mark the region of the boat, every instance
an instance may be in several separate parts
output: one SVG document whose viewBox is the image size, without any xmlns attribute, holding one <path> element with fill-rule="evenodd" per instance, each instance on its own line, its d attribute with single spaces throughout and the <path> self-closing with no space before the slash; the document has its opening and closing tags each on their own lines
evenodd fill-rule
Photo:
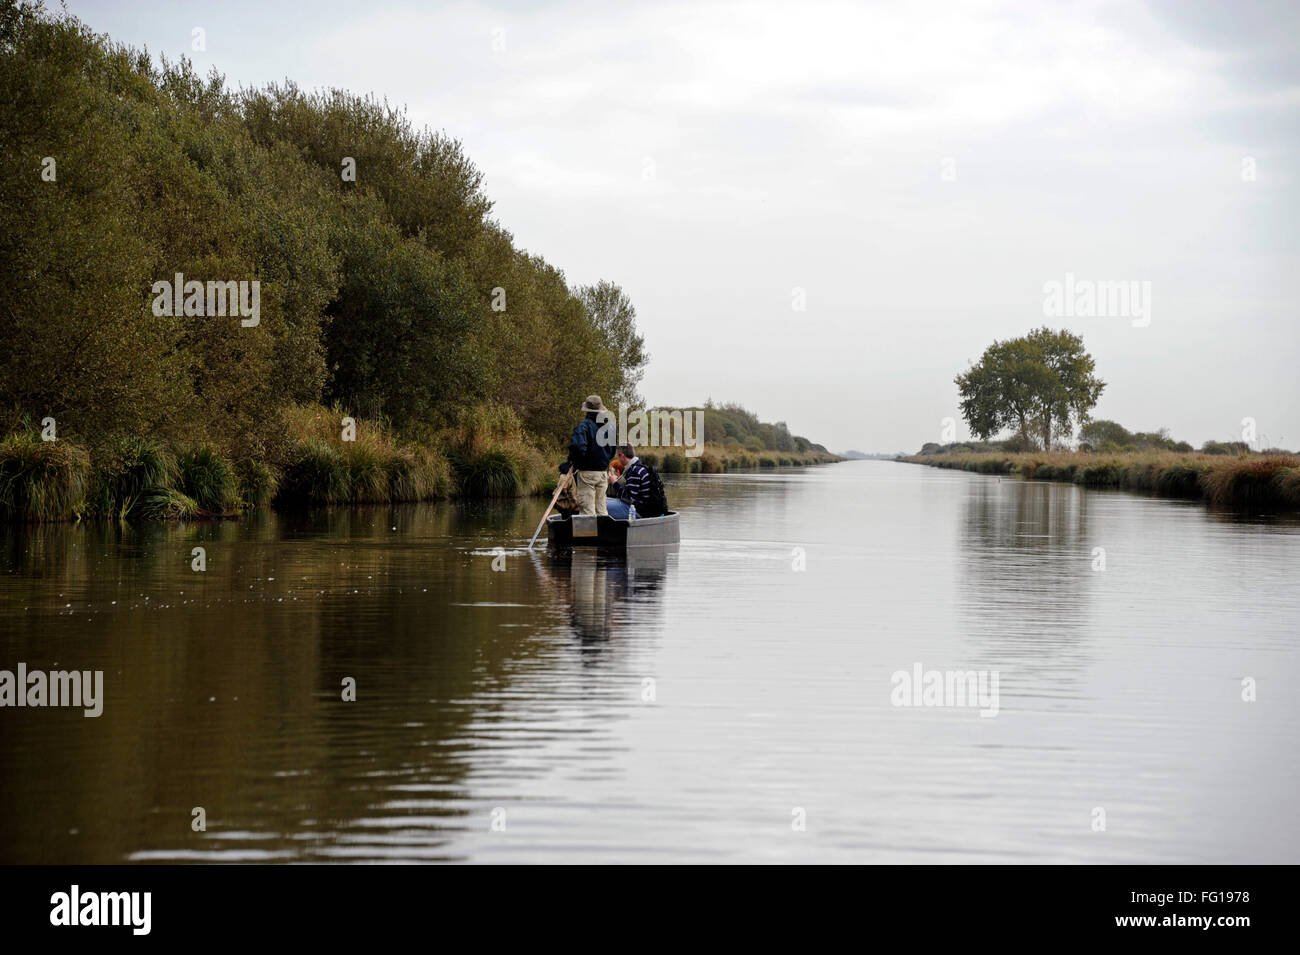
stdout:
<svg viewBox="0 0 1300 955">
<path fill-rule="evenodd" d="M 661 517 L 622 520 L 603 515 L 552 515 L 547 520 L 548 543 L 552 546 L 562 548 L 581 546 L 628 548 L 674 544 L 680 541 L 678 512 L 670 511 Z"/>
</svg>

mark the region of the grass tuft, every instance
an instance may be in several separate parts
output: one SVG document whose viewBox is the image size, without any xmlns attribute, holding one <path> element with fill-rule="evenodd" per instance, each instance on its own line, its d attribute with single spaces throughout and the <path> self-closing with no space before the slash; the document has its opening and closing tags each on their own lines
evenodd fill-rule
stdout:
<svg viewBox="0 0 1300 955">
<path fill-rule="evenodd" d="M 39 522 L 63 520 L 74 518 L 83 503 L 89 470 L 89 458 L 86 451 L 65 441 L 44 441 L 31 432 L 19 432 L 0 441 L 0 519 L 9 522 Z"/>
<path fill-rule="evenodd" d="M 240 499 L 239 480 L 233 465 L 213 448 L 206 446 L 199 446 L 184 450 L 176 457 L 178 472 L 178 491 L 194 501 L 197 507 L 208 514 L 223 515 L 236 509 Z"/>
</svg>

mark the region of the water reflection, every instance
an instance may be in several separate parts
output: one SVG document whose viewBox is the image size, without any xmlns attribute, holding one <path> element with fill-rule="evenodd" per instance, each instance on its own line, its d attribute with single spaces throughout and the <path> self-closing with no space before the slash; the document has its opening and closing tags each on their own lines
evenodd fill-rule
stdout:
<svg viewBox="0 0 1300 955">
<path fill-rule="evenodd" d="M 555 604 L 568 607 L 572 630 L 585 650 L 597 651 L 616 636 L 621 626 L 634 620 L 639 628 L 653 630 L 662 617 L 662 603 L 671 560 L 675 561 L 680 545 L 675 544 L 659 547 L 638 547 L 619 552 L 593 548 L 573 548 L 533 557 L 539 578 Z"/>
<path fill-rule="evenodd" d="M 979 648 L 973 662 L 980 668 L 1008 670 L 1012 689 L 1050 678 L 1054 693 L 1070 695 L 1077 691 L 1077 673 L 1087 660 L 1087 635 L 1096 560 L 1090 508 L 1091 495 L 1076 486 L 1014 480 L 997 481 L 984 479 L 972 482 L 964 499 L 961 516 L 959 597 L 965 629 Z"/>
<path fill-rule="evenodd" d="M 181 526 L 72 525 L 0 529 L 0 664 L 105 670 L 104 716 L 28 708 L 0 712 L 0 862 L 98 862 L 159 860 L 796 861 L 1294 861 L 1300 843 L 1285 813 L 1297 785 L 1300 697 L 1266 690 L 1299 682 L 1300 526 L 1283 521 L 1226 521 L 1196 505 L 873 462 L 805 471 L 668 477 L 686 540 L 668 550 L 526 550 L 542 508 L 537 501 L 341 509 Z M 890 674 L 920 661 L 928 667 L 1001 670 L 1003 710 L 995 720 L 953 708 L 895 708 Z M 1100 839 L 1087 825 L 1093 805 L 1112 810 L 1113 829 Z M 1260 677 L 1260 703 L 1242 704 L 1237 683 L 1244 674 Z M 808 832 L 792 834 L 790 810 L 808 809 Z M 207 809 L 207 832 L 191 830 L 193 807 Z M 207 549 L 207 571 L 191 570 L 193 547 Z M 498 808 L 510 819 L 506 833 L 489 828 Z M 1092 569 L 1096 547 L 1106 549 L 1106 570 Z M 340 697 L 347 679 L 356 681 L 356 702 Z"/>
</svg>

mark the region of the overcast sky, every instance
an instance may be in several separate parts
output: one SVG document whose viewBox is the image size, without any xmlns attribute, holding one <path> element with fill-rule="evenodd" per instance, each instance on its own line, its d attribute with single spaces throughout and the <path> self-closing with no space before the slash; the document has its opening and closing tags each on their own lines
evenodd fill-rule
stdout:
<svg viewBox="0 0 1300 955">
<path fill-rule="evenodd" d="M 413 121 L 458 137 L 484 174 L 495 214 L 522 246 L 562 268 L 572 284 L 613 279 L 633 298 L 652 359 L 641 390 L 654 404 L 736 401 L 836 450 L 905 451 L 939 438 L 943 417 L 959 418 L 953 378 L 991 342 L 1047 324 L 1081 333 L 1108 387 L 1094 414 L 1143 431 L 1163 426 L 1192 443 L 1238 439 L 1243 417 L 1254 417 L 1263 442 L 1300 448 L 1300 241 L 1297 148 L 1300 138 L 1300 3 L 1087 3 L 635 3 L 143 2 L 134 0 L 70 0 L 68 10 L 117 40 L 221 70 L 233 86 L 292 79 L 305 87 L 341 87 L 405 104 Z M 1044 285 L 1079 280 L 1150 282 L 1150 317 L 1046 317 Z M 191 49 L 195 27 L 205 30 L 206 51 Z"/>
</svg>

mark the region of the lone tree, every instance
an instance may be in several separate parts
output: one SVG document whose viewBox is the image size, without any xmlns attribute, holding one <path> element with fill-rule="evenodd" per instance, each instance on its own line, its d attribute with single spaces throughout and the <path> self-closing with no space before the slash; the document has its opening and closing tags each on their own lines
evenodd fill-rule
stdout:
<svg viewBox="0 0 1300 955">
<path fill-rule="evenodd" d="M 1081 337 L 1066 330 L 1055 332 L 1044 326 L 1023 337 L 992 343 L 976 364 L 955 378 L 962 399 L 960 409 L 972 432 L 983 440 L 1010 427 L 1025 440 L 1039 443 L 1044 450 L 1051 450 L 1053 438 L 1066 438 L 1089 421 L 1089 415 L 1106 385 L 1094 375 L 1094 359 L 1084 350 Z"/>
</svg>

